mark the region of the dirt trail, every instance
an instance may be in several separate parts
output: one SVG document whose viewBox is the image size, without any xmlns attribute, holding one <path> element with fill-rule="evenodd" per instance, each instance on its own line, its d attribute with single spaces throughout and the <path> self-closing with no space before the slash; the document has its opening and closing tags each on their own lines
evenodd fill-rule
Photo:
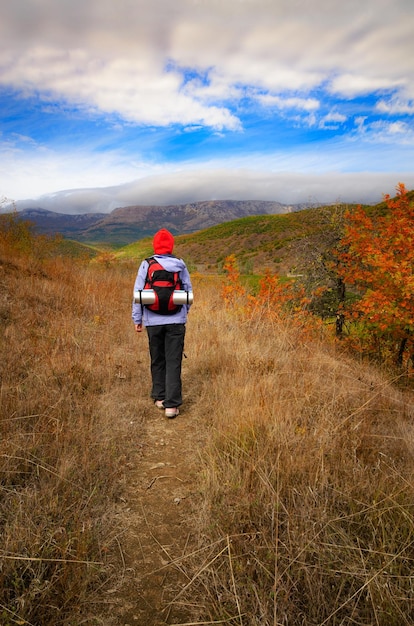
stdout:
<svg viewBox="0 0 414 626">
<path fill-rule="evenodd" d="M 158 626 L 187 623 L 191 620 L 188 609 L 180 600 L 179 593 L 189 581 L 181 567 L 182 556 L 191 553 L 193 539 L 190 515 L 199 498 L 197 477 L 198 465 L 198 455 L 201 443 L 195 408 L 184 404 L 178 417 L 171 420 L 165 418 L 164 412 L 151 405 L 151 401 L 147 399 L 148 407 L 143 436 L 130 435 L 138 440 L 126 471 L 126 490 L 119 509 L 119 517 L 124 533 L 119 539 L 119 550 L 122 555 L 122 577 L 106 595 L 110 613 L 104 626 Z"/>
</svg>

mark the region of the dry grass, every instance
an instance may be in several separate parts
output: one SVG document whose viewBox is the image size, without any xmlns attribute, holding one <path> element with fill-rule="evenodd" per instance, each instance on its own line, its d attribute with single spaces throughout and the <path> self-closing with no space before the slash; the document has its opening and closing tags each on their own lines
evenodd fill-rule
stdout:
<svg viewBox="0 0 414 626">
<path fill-rule="evenodd" d="M 414 623 L 414 578 L 412 574 L 414 553 L 413 444 L 413 396 L 398 391 L 392 381 L 373 369 L 362 367 L 317 339 L 304 341 L 287 323 L 249 322 L 221 308 L 216 289 L 212 290 L 197 318 L 198 327 L 192 340 L 198 348 L 205 385 L 200 410 L 209 418 L 210 442 L 203 455 L 204 506 L 199 518 L 200 551 L 191 565 L 192 581 L 188 594 L 199 597 L 199 611 L 194 623 L 222 623 L 247 626 L 364 624 L 388 626 Z"/>
<path fill-rule="evenodd" d="M 0 621 L 2 625 L 21 623 L 36 625 L 81 624 L 87 614 L 98 614 L 96 589 L 114 573 L 107 556 L 111 542 L 116 541 L 116 530 L 111 519 L 111 507 L 118 494 L 126 454 L 124 421 L 136 419 L 134 403 L 134 382 L 122 373 L 137 370 L 137 358 L 131 345 L 130 298 L 132 273 L 116 268 L 89 266 L 58 258 L 40 261 L 20 254 L 13 255 L 0 255 L 1 386 L 0 391 L 0 527 L 2 538 L 0 553 Z"/>
<path fill-rule="evenodd" d="M 214 277 L 194 277 L 196 300 L 188 326 L 184 380 L 186 402 L 197 402 L 198 413 L 205 416 L 209 444 L 200 451 L 203 504 L 193 520 L 199 531 L 199 547 L 179 564 L 186 569 L 189 583 L 176 597 L 194 608 L 194 623 L 225 623 L 239 626 L 406 625 L 414 623 L 413 586 L 414 531 L 413 512 L 413 398 L 376 370 L 360 366 L 317 338 L 305 340 L 285 322 L 249 321 L 224 309 Z M 108 557 L 120 540 L 111 510 L 122 491 L 125 462 L 144 425 L 144 408 L 148 390 L 138 387 L 138 380 L 147 380 L 148 356 L 140 357 L 133 338 L 130 303 L 135 267 L 88 265 L 55 259 L 39 262 L 9 252 L 0 256 L 1 390 L 0 437 L 0 622 L 6 626 L 17 623 L 51 626 L 99 623 L 102 588 L 120 572 Z"/>
</svg>

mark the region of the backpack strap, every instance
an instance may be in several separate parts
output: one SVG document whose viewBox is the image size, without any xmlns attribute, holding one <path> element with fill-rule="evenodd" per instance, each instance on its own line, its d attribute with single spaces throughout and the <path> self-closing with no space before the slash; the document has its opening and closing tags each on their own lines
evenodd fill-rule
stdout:
<svg viewBox="0 0 414 626">
<path fill-rule="evenodd" d="M 151 265 L 156 262 L 156 261 L 153 256 L 144 259 L 148 264 L 147 272 L 145 280 L 144 287 L 144 289 L 147 284 L 150 284 L 149 274 L 149 270 Z M 140 290 L 140 296 L 141 314 L 143 318 L 144 312 L 144 306 L 142 300 L 142 290 Z"/>
<path fill-rule="evenodd" d="M 151 284 L 151 282 L 149 272 L 151 265 L 152 265 L 157 262 L 155 258 L 152 256 L 147 258 L 144 260 L 148 263 L 147 276 L 146 274 L 145 284 Z"/>
<path fill-rule="evenodd" d="M 148 263 L 148 267 L 146 279 L 146 285 L 147 283 L 151 285 L 152 285 L 152 281 L 149 274 L 150 267 L 154 264 L 158 264 L 162 267 L 164 267 L 161 263 L 154 258 L 154 256 L 152 256 L 145 259 Z M 174 271 L 176 272 L 170 272 L 172 273 L 174 277 L 174 281 L 175 285 L 181 286 L 182 285 L 181 280 L 179 276 L 179 271 Z"/>
</svg>

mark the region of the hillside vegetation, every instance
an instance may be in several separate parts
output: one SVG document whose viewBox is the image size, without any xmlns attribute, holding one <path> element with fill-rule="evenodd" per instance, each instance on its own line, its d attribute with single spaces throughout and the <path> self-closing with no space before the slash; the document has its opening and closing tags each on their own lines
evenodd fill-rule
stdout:
<svg viewBox="0 0 414 626">
<path fill-rule="evenodd" d="M 318 207 L 285 214 L 263 215 L 245 217 L 227 222 L 186 235 L 176 235 L 175 253 L 185 258 L 187 263 L 195 270 L 211 273 L 221 271 L 225 258 L 230 254 L 234 254 L 242 273 L 263 274 L 266 268 L 281 275 L 296 272 L 312 255 L 320 253 L 323 246 L 327 247 L 331 242 L 333 230 L 339 231 L 340 224 L 336 223 L 346 211 L 355 209 L 357 205 L 338 204 L 330 206 Z M 115 257 L 119 259 L 131 259 L 137 261 L 152 253 L 152 237 L 146 237 L 115 252 Z M 388 209 L 385 201 L 373 206 L 362 206 L 368 215 L 384 214 Z M 407 198 L 410 202 L 414 200 L 414 191 L 408 191 Z M 159 227 L 165 226 L 160 222 Z"/>
<path fill-rule="evenodd" d="M 266 268 L 281 274 L 285 274 L 296 270 L 299 250 L 317 240 L 331 228 L 331 219 L 338 207 L 322 207 L 293 213 L 273 215 L 251 216 L 231 221 L 188 235 L 176 235 L 175 254 L 184 257 L 190 266 L 199 271 L 214 273 L 222 270 L 224 260 L 230 253 L 235 255 L 241 269 L 245 273 L 263 274 Z M 146 238 L 123 248 L 114 255 L 120 259 L 138 259 L 152 253 L 151 238 Z"/>
</svg>

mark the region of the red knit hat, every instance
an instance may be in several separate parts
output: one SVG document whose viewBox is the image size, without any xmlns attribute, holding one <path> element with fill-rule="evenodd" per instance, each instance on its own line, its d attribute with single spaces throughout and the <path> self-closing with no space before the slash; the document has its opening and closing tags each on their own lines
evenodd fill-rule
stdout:
<svg viewBox="0 0 414 626">
<path fill-rule="evenodd" d="M 172 234 L 166 229 L 160 229 L 155 235 L 153 241 L 154 254 L 171 254 L 173 250 L 174 244 L 174 238 Z"/>
</svg>

